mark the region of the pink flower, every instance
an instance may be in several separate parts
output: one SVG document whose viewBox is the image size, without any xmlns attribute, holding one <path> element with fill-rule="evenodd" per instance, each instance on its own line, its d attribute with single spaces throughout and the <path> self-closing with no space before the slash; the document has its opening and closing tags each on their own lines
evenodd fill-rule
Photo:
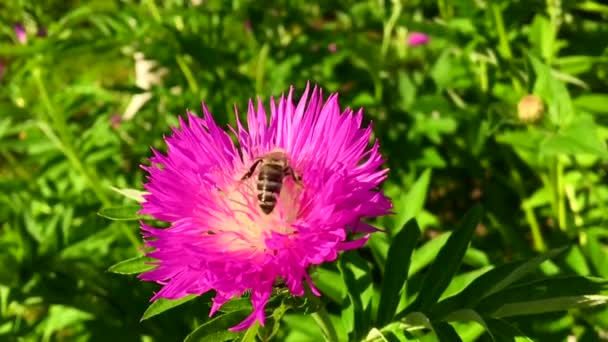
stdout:
<svg viewBox="0 0 608 342">
<path fill-rule="evenodd" d="M 22 44 L 28 43 L 27 42 L 27 33 L 24 26 L 22 24 L 18 23 L 13 26 L 14 32 L 18 42 Z"/>
<path fill-rule="evenodd" d="M 202 119 L 188 112 L 188 123 L 180 118 L 180 127 L 167 139 L 168 151 L 166 155 L 154 150 L 150 166 L 141 166 L 149 173 L 145 187 L 148 192 L 141 212 L 171 223 L 171 228 L 157 229 L 142 223 L 146 245 L 154 249 L 147 255 L 158 260 L 156 269 L 140 275 L 141 279 L 156 282 L 164 286 L 151 300 L 161 298 L 176 299 L 188 295 L 216 291 L 210 315 L 214 314 L 225 302 L 250 290 L 253 312 L 244 321 L 230 329 L 236 331 L 246 329 L 257 320 L 263 325 L 265 318 L 264 309 L 276 280 L 281 279 L 293 295 L 303 296 L 305 281 L 315 294 L 319 295 L 308 274 L 308 267 L 335 260 L 340 251 L 357 248 L 365 244 L 368 235 L 350 241 L 350 233 L 369 233 L 376 230 L 359 220 L 389 213 L 392 203 L 377 189 L 386 177 L 388 170 L 382 168 L 383 161 L 377 140 L 369 147 L 372 127 L 362 128 L 363 111 L 340 110 L 337 94 L 333 94 L 324 103 L 322 92 L 315 87 L 310 93 L 308 86 L 296 107 L 293 103 L 293 87 L 287 97 L 282 96 L 277 103 L 271 98 L 269 121 L 261 100 L 255 105 L 249 101 L 246 129 L 237 118 L 237 128 L 228 127 L 238 141 L 237 147 L 228 133 L 218 126 L 204 104 Z"/>
<path fill-rule="evenodd" d="M 430 39 L 429 36 L 423 33 L 417 32 L 413 32 L 408 35 L 408 45 L 413 46 L 424 45 L 428 43 Z"/>
</svg>

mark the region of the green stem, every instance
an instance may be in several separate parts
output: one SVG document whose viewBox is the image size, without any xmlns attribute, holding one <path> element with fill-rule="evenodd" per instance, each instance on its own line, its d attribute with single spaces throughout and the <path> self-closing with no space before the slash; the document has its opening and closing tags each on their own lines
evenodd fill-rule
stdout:
<svg viewBox="0 0 608 342">
<path fill-rule="evenodd" d="M 317 312 L 312 313 L 311 315 L 321 330 L 327 342 L 339 342 L 338 338 L 337 333 L 328 313 L 325 308 L 324 304 L 314 295 L 307 292 L 307 298 L 320 308 Z"/>
<path fill-rule="evenodd" d="M 546 246 L 538 222 L 534 213 L 533 208 L 532 208 L 524 203 L 523 208 L 525 215 L 527 221 L 530 226 L 533 240 L 534 249 L 540 252 L 546 251 Z"/>
<path fill-rule="evenodd" d="M 522 209 L 524 210 L 525 216 L 527 222 L 530 227 L 533 240 L 533 244 L 535 249 L 542 252 L 546 250 L 546 246 L 538 221 L 534 212 L 533 208 L 526 203 L 525 198 L 526 198 L 525 191 L 520 175 L 516 171 L 512 171 L 511 175 L 514 181 L 514 187 L 519 196 L 522 203 Z"/>
<path fill-rule="evenodd" d="M 566 231 L 568 230 L 566 217 L 565 196 L 564 171 L 564 166 L 558 155 L 555 159 L 555 180 L 556 196 L 557 204 L 556 202 L 558 225 L 562 231 Z"/>
<path fill-rule="evenodd" d="M 193 74 L 186 61 L 185 58 L 180 55 L 176 55 L 176 60 L 189 86 L 189 87 L 193 93 L 198 95 L 199 91 L 199 88 L 195 78 L 194 78 Z"/>
<path fill-rule="evenodd" d="M 383 34 L 383 38 L 381 48 L 381 60 L 384 60 L 388 51 L 389 44 L 393 29 L 400 15 L 402 10 L 402 6 L 401 1 L 397 0 L 392 1 L 393 4 L 391 14 L 384 27 Z"/>
</svg>

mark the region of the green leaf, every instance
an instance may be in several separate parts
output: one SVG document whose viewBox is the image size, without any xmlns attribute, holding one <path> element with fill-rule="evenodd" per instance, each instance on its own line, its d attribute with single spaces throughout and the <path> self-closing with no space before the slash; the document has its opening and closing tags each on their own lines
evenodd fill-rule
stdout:
<svg viewBox="0 0 608 342">
<path fill-rule="evenodd" d="M 608 254 L 601 240 L 605 231 L 604 227 L 590 228 L 585 232 L 581 232 L 580 239 L 581 246 L 597 273 L 599 275 L 605 278 L 608 278 L 608 263 L 605 261 L 608 260 Z"/>
<path fill-rule="evenodd" d="M 568 155 L 584 154 L 595 155 L 608 158 L 608 150 L 605 142 L 598 136 L 598 126 L 594 123 L 592 118 L 587 115 L 581 115 L 574 121 L 568 125 L 561 128 L 558 133 L 549 136 L 542 141 L 540 147 L 540 152 L 547 155 L 570 154 Z"/>
<path fill-rule="evenodd" d="M 256 321 L 252 326 L 247 329 L 245 333 L 244 333 L 240 342 L 255 342 L 257 334 L 260 328 L 260 324 Z"/>
<path fill-rule="evenodd" d="M 584 94 L 575 98 L 573 102 L 576 107 L 587 111 L 599 114 L 608 114 L 608 94 L 594 93 Z"/>
<path fill-rule="evenodd" d="M 416 274 L 433 261 L 450 236 L 452 232 L 448 232 L 441 235 L 427 242 L 415 251 L 412 257 L 409 273 L 409 277 L 410 277 Z"/>
<path fill-rule="evenodd" d="M 457 342 L 462 340 L 453 327 L 449 323 L 443 322 L 432 323 L 433 330 L 437 337 L 439 342 Z"/>
<path fill-rule="evenodd" d="M 378 325 L 382 326 L 389 323 L 395 313 L 399 300 L 399 294 L 407 278 L 411 257 L 414 249 L 420 236 L 420 230 L 415 220 L 411 219 L 406 225 L 394 238 L 389 250 L 385 268 L 384 276 L 382 280 L 381 294 L 377 318 Z"/>
<path fill-rule="evenodd" d="M 366 260 L 361 258 L 356 252 L 352 251 L 343 254 L 339 261 L 338 266 L 348 290 L 347 292 L 353 314 L 352 318 L 354 335 L 353 339 L 358 339 L 366 333 L 371 322 L 371 302 L 373 291 L 373 285 L 371 277 L 371 271 Z"/>
<path fill-rule="evenodd" d="M 141 211 L 141 206 L 137 205 L 131 206 L 116 207 L 108 208 L 104 208 L 99 211 L 97 215 L 107 218 L 111 220 L 139 220 L 143 217 L 137 214 L 140 209 Z"/>
<path fill-rule="evenodd" d="M 240 298 L 234 298 L 223 304 L 219 309 L 220 313 L 221 312 L 227 313 L 237 311 L 252 311 L 251 299 L 248 297 L 242 297 Z"/>
<path fill-rule="evenodd" d="M 155 259 L 145 256 L 140 256 L 125 260 L 124 260 L 112 266 L 107 270 L 110 272 L 120 274 L 137 274 L 149 271 L 157 267 L 155 266 L 157 265 L 149 264 L 155 261 Z"/>
<path fill-rule="evenodd" d="M 526 337 L 525 334 L 518 329 L 514 327 L 507 322 L 501 319 L 490 319 L 486 320 L 486 324 L 488 331 L 491 335 L 494 341 L 499 342 L 534 342 L 530 338 Z"/>
<path fill-rule="evenodd" d="M 594 306 L 608 302 L 608 296 L 599 295 L 608 288 L 608 280 L 588 277 L 572 276 L 568 277 L 545 279 L 511 287 L 487 297 L 480 302 L 477 310 L 483 315 L 490 315 L 495 318 L 542 313 L 565 310 L 570 308 Z"/>
<path fill-rule="evenodd" d="M 482 206 L 476 205 L 465 215 L 457 230 L 452 233 L 445 245 L 440 251 L 423 280 L 420 293 L 413 303 L 407 310 L 419 310 L 424 311 L 436 302 L 448 286 L 452 278 L 458 270 L 467 249 L 476 227 L 482 216 Z"/>
<path fill-rule="evenodd" d="M 543 255 L 524 261 L 520 261 L 506 264 L 495 268 L 485 273 L 477 278 L 462 291 L 456 295 L 443 300 L 433 307 L 431 316 L 438 318 L 455 310 L 467 307 L 473 307 L 484 298 L 504 289 L 538 268 L 540 264 L 549 259 L 556 256 L 566 250 L 566 248 L 561 248 L 550 251 Z"/>
<path fill-rule="evenodd" d="M 122 189 L 114 187 L 111 187 L 112 190 L 122 195 L 127 198 L 134 200 L 140 203 L 144 202 L 145 200 L 143 196 L 149 193 L 147 193 L 147 192 L 134 189 L 127 189 L 129 188 Z"/>
<path fill-rule="evenodd" d="M 608 303 L 608 296 L 600 295 L 582 295 L 578 296 L 565 296 L 545 299 L 524 301 L 505 304 L 491 314 L 494 317 L 498 318 L 525 315 L 531 315 L 566 310 L 576 308 L 591 307 Z"/>
<path fill-rule="evenodd" d="M 550 67 L 543 63 L 536 57 L 528 55 L 537 77 L 534 87 L 534 94 L 539 95 L 548 105 L 548 112 L 550 121 L 555 125 L 560 126 L 566 126 L 573 122 L 573 118 L 575 113 L 572 101 L 568 91 L 564 83 L 556 79 L 553 75 Z"/>
<path fill-rule="evenodd" d="M 240 335 L 239 333 L 229 331 L 228 329 L 240 323 L 247 315 L 247 311 L 237 311 L 229 313 L 217 317 L 199 326 L 184 339 L 184 342 L 221 342 L 233 339 Z"/>
<path fill-rule="evenodd" d="M 0 268 L 0 285 L 9 286 L 16 286 L 20 274 L 18 261 L 14 255 L 9 253 L 5 250 L 0 253 L 0 265 L 3 265 Z"/>
<path fill-rule="evenodd" d="M 431 169 L 426 169 L 413 185 L 405 196 L 399 199 L 399 203 L 397 206 L 397 215 L 395 219 L 395 228 L 400 229 L 410 220 L 422 211 L 424 206 L 431 177 Z"/>
<path fill-rule="evenodd" d="M 332 300 L 336 303 L 341 304 L 345 296 L 346 292 L 346 287 L 342 278 L 339 272 L 334 271 L 323 268 L 317 268 L 311 273 L 311 277 L 315 285 L 323 294 Z"/>
<path fill-rule="evenodd" d="M 493 269 L 493 266 L 484 266 L 472 271 L 462 273 L 454 276 L 448 287 L 441 296 L 440 300 L 447 298 L 456 294 L 460 292 L 476 279 L 477 279 L 482 275 Z"/>
<path fill-rule="evenodd" d="M 145 311 L 143 315 L 140 320 L 140 322 L 155 316 L 163 312 L 180 305 L 189 301 L 197 297 L 196 295 L 189 295 L 179 299 L 171 300 L 162 298 L 158 299 L 151 304 Z"/>
</svg>

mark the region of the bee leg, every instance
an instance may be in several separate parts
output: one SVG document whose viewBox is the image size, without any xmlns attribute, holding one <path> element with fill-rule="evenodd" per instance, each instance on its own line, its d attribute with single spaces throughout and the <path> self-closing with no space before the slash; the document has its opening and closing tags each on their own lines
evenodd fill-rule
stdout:
<svg viewBox="0 0 608 342">
<path fill-rule="evenodd" d="M 257 159 L 259 160 L 256 160 L 249 170 L 241 179 L 242 180 L 244 180 L 250 178 L 253 174 L 258 165 L 262 162 L 262 159 Z"/>
<path fill-rule="evenodd" d="M 302 187 L 301 177 L 295 173 L 295 171 L 289 166 L 287 166 L 284 170 L 284 175 L 287 176 L 291 176 L 294 181 L 298 186 Z"/>
</svg>

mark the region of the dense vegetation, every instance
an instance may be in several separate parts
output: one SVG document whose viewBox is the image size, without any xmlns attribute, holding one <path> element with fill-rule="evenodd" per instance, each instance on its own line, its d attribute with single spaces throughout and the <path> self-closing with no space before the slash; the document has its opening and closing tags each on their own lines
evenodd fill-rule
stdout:
<svg viewBox="0 0 608 342">
<path fill-rule="evenodd" d="M 319 323 L 330 340 L 333 325 L 339 340 L 499 341 L 529 338 L 538 341 L 603 340 L 608 339 L 608 313 L 605 294 L 608 276 L 608 148 L 608 7 L 599 1 L 486 1 L 482 0 L 392 1 L 227 1 L 145 0 L 37 1 L 17 0 L 0 3 L 0 341 L 176 341 L 239 340 L 318 341 L 324 338 L 313 318 L 326 311 L 332 320 Z M 339 92 L 341 105 L 364 109 L 391 170 L 384 189 L 393 201 L 395 214 L 370 223 L 387 231 L 374 234 L 364 249 L 345 253 L 336 262 L 310 271 L 323 296 L 316 304 L 279 293 L 268 308 L 269 321 L 265 329 L 256 326 L 242 336 L 225 330 L 239 321 L 248 301 L 232 301 L 211 322 L 208 316 L 210 294 L 174 302 L 147 302 L 159 286 L 139 281 L 133 274 L 144 271 L 137 211 L 144 174 L 140 167 L 151 156 L 150 147 L 166 150 L 163 140 L 187 109 L 199 114 L 201 101 L 205 101 L 220 124 L 234 124 L 234 104 L 244 113 L 248 98 L 278 96 L 294 84 L 298 98 L 309 79 L 329 92 Z M 408 40 L 415 31 L 429 36 L 429 41 Z"/>
</svg>

